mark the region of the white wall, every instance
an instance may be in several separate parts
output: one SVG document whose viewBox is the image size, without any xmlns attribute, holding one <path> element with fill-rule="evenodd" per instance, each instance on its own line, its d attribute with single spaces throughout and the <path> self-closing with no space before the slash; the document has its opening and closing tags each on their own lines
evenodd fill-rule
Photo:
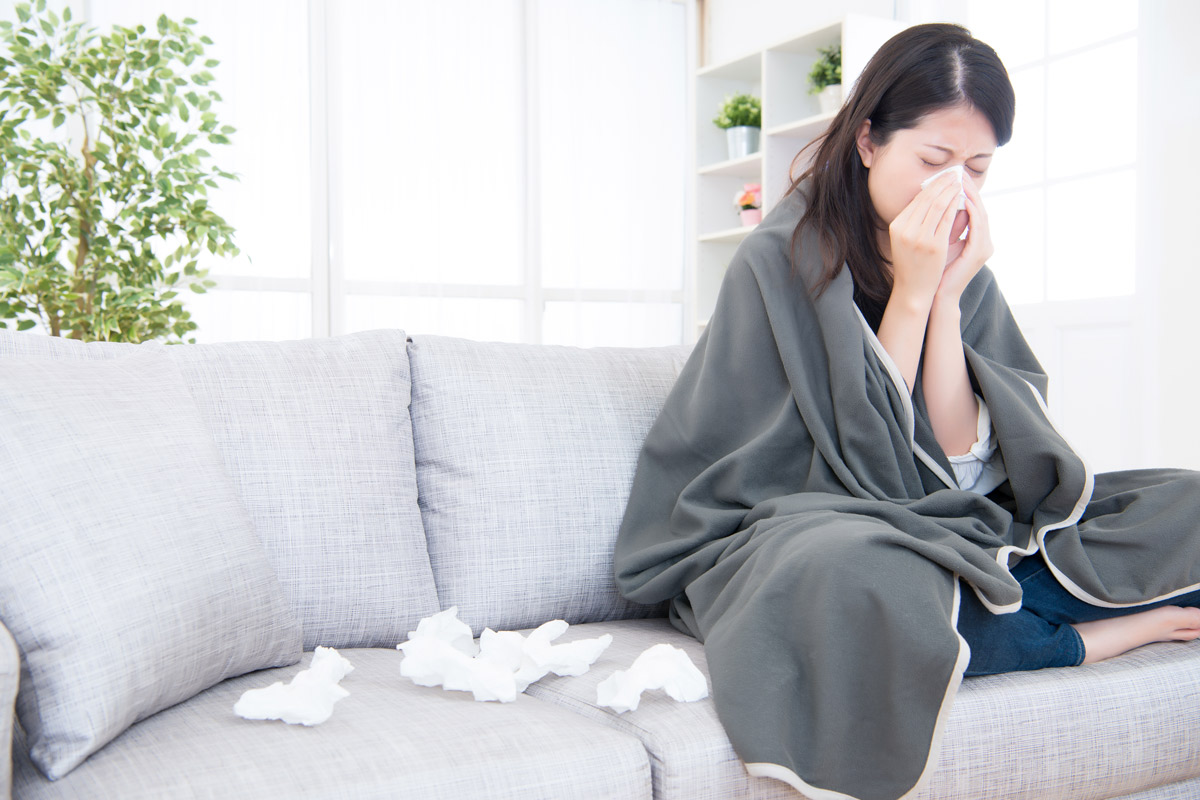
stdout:
<svg viewBox="0 0 1200 800">
<path fill-rule="evenodd" d="M 1200 355 L 1197 351 L 1197 324 L 1200 314 L 1200 240 L 1197 236 L 1198 188 L 1200 184 L 1200 157 L 1196 148 L 1200 138 L 1200 50 L 1194 38 L 1200 27 L 1200 4 L 1190 0 L 1142 0 L 1139 24 L 1142 31 L 1140 100 L 1139 159 L 1147 166 L 1140 184 L 1139 255 L 1146 280 L 1146 310 L 1150 347 L 1147 358 L 1157 376 L 1147 387 L 1151 408 L 1156 409 L 1149 435 L 1158 442 L 1156 463 L 1200 469 Z M 1119 369 L 1113 371 L 1116 381 L 1125 377 Z"/>
<path fill-rule="evenodd" d="M 793 0 L 704 0 L 705 18 L 705 44 L 702 65 L 716 64 L 731 60 L 786 39 L 795 34 L 839 20 L 847 13 L 859 13 L 893 19 L 897 0 L 832 0 L 820 3 L 800 2 Z"/>
</svg>

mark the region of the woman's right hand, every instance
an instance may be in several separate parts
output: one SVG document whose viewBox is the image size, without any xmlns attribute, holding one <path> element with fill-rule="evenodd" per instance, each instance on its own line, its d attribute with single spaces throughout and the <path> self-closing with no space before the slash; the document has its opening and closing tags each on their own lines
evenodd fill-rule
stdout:
<svg viewBox="0 0 1200 800">
<path fill-rule="evenodd" d="M 953 173 L 947 173 L 918 193 L 891 223 L 889 230 L 893 270 L 893 285 L 891 301 L 899 300 L 911 309 L 922 309 L 928 314 L 946 267 L 951 237 L 956 228 L 957 198 L 962 190 L 958 179 Z"/>
</svg>

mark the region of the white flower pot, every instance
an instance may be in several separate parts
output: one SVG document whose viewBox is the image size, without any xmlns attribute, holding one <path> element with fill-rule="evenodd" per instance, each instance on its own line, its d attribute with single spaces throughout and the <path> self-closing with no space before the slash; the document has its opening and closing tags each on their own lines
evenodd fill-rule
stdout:
<svg viewBox="0 0 1200 800">
<path fill-rule="evenodd" d="M 843 101 L 842 89 L 842 85 L 837 84 L 824 87 L 817 95 L 819 106 L 822 114 L 833 113 L 840 109 Z"/>
</svg>

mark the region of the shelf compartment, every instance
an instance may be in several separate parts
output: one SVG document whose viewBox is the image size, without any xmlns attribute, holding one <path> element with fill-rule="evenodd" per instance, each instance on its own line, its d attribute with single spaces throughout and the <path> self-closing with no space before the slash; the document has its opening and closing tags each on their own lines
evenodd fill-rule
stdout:
<svg viewBox="0 0 1200 800">
<path fill-rule="evenodd" d="M 755 229 L 756 225 L 731 228 L 703 235 L 699 237 L 699 241 L 703 243 L 734 243 L 742 241 L 747 235 Z"/>
<path fill-rule="evenodd" d="M 697 171 L 702 175 L 727 175 L 758 180 L 761 175 L 763 155 L 761 149 L 759 151 L 737 159 L 727 160 L 702 167 Z"/>
<path fill-rule="evenodd" d="M 755 52 L 734 60 L 701 68 L 696 73 L 697 77 L 712 80 L 730 81 L 740 83 L 761 83 L 761 74 L 762 58 L 760 52 Z"/>
<path fill-rule="evenodd" d="M 836 115 L 836 111 L 811 116 L 791 122 L 780 124 L 766 130 L 762 133 L 766 136 L 782 136 L 810 140 L 823 132 Z"/>
</svg>

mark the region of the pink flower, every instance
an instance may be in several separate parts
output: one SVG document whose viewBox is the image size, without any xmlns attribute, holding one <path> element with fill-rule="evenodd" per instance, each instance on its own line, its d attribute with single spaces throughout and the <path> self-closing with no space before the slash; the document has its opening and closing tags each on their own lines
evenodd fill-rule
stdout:
<svg viewBox="0 0 1200 800">
<path fill-rule="evenodd" d="M 755 209 L 761 207 L 761 185 L 756 183 L 749 183 L 743 185 L 743 190 L 735 195 L 734 204 L 742 209 Z"/>
</svg>

